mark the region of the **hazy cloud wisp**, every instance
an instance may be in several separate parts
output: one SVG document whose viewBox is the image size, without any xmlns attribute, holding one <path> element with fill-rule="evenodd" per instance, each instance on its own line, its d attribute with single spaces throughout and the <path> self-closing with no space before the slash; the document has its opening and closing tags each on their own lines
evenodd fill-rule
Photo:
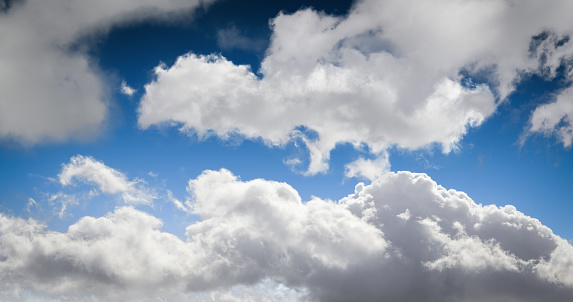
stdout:
<svg viewBox="0 0 573 302">
<path fill-rule="evenodd" d="M 72 137 L 89 137 L 100 132 L 108 113 L 109 97 L 101 74 L 96 65 L 81 48 L 72 52 L 71 47 L 79 38 L 92 34 L 103 33 L 111 27 L 122 23 L 150 18 L 163 18 L 170 13 L 186 11 L 211 1 L 162 0 L 160 1 L 112 0 L 90 1 L 42 0 L 15 1 L 0 14 L 0 40 L 9 42 L 0 46 L 0 88 L 2 95 L 0 102 L 0 139 L 13 139 L 24 144 L 33 144 L 46 141 L 62 141 Z"/>
</svg>

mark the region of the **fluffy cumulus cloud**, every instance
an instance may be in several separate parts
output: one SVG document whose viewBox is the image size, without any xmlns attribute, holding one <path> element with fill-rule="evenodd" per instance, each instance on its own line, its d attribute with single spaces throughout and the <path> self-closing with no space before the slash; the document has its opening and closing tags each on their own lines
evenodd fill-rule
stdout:
<svg viewBox="0 0 573 302">
<path fill-rule="evenodd" d="M 539 133 L 548 136 L 555 135 L 565 147 L 570 147 L 573 139 L 573 125 L 572 121 L 573 115 L 573 88 L 569 88 L 559 94 L 554 102 L 547 104 L 541 105 L 534 110 L 531 117 L 529 130 L 527 134 Z"/>
<path fill-rule="evenodd" d="M 88 156 L 77 155 L 71 158 L 68 164 L 63 165 L 61 172 L 58 175 L 58 181 L 63 186 L 69 186 L 78 182 L 93 185 L 100 191 L 107 194 L 120 194 L 126 203 L 137 204 L 150 204 L 155 197 L 152 191 L 145 187 L 142 180 L 135 179 L 130 181 L 124 174 L 114 169 L 107 166 L 102 162 Z"/>
<path fill-rule="evenodd" d="M 362 178 L 366 179 L 373 180 L 390 171 L 390 167 L 389 156 L 387 152 L 384 152 L 384 154 L 380 155 L 375 159 L 370 159 L 360 158 L 350 163 L 345 166 L 345 176 L 351 178 L 353 177 L 358 178 Z"/>
<path fill-rule="evenodd" d="M 332 202 L 317 199 L 303 204 L 297 192 L 287 184 L 261 180 L 242 182 L 229 171 L 207 171 L 188 184 L 193 196 L 193 210 L 202 220 L 187 228 L 188 240 L 160 231 L 161 223 L 159 219 L 130 207 L 119 208 L 105 217 L 83 217 L 65 233 L 50 232 L 37 222 L 1 216 L 0 229 L 0 272 L 5 290 L 20 286 L 51 295 L 97 295 L 108 292 L 108 299 L 120 299 L 150 295 L 169 295 L 180 292 L 201 291 L 242 284 L 252 284 L 276 277 L 295 286 L 303 285 L 303 281 L 331 271 L 341 271 L 359 265 L 360 261 L 380 258 L 388 245 L 381 231 L 358 218 L 342 207 Z"/>
<path fill-rule="evenodd" d="M 137 91 L 137 90 L 127 85 L 128 84 L 124 81 L 122 81 L 120 88 L 120 92 L 125 95 L 129 96 L 133 96 Z"/>
<path fill-rule="evenodd" d="M 10 42 L 0 44 L 0 90 L 2 94 L 0 101 L 0 139 L 11 138 L 26 144 L 31 144 L 48 140 L 59 141 L 78 135 L 93 134 L 101 127 L 107 114 L 108 100 L 104 81 L 97 68 L 80 47 L 71 50 L 72 46 L 80 38 L 94 32 L 103 32 L 112 26 L 126 22 L 148 18 L 161 18 L 167 16 L 168 12 L 187 10 L 210 1 L 188 0 L 162 0 L 158 1 L 120 0 L 86 1 L 46 0 L 28 0 L 24 1 L 2 1 L 0 16 L 0 40 Z"/>
<path fill-rule="evenodd" d="M 312 158 L 307 173 L 312 174 L 327 171 L 330 151 L 339 143 L 350 143 L 361 148 L 365 145 L 376 155 L 391 146 L 412 149 L 439 144 L 445 154 L 455 149 L 468 128 L 478 126 L 494 113 L 498 103 L 513 91 L 515 82 L 525 73 L 541 73 L 552 78 L 563 59 L 571 55 L 572 43 L 565 39 L 553 44 L 534 39 L 544 32 L 560 38 L 567 36 L 573 27 L 573 22 L 566 13 L 573 8 L 568 0 L 542 4 L 537 1 L 431 1 L 366 0 L 357 2 L 346 16 L 332 16 L 306 8 L 292 14 L 280 14 L 271 21 L 272 39 L 261 66 L 259 78 L 248 66 L 236 65 L 219 55 L 198 55 L 190 53 L 182 56 L 171 66 L 160 65 L 155 69 L 156 79 L 146 86 L 139 110 L 139 125 L 143 128 L 164 123 L 180 124 L 182 131 L 190 131 L 200 136 L 213 135 L 224 137 L 236 132 L 250 138 L 263 138 L 269 145 L 283 145 L 298 135 L 296 129 L 303 126 L 317 133 L 318 139 L 305 138 Z"/>
<path fill-rule="evenodd" d="M 287 184 L 259 179 L 244 182 L 227 170 L 203 172 L 198 178 L 189 180 L 190 210 L 201 218 L 186 228 L 187 238 L 183 239 L 161 230 L 162 223 L 159 219 L 132 207 L 121 207 L 103 217 L 83 217 L 64 233 L 49 231 L 40 222 L 0 215 L 0 293 L 11 300 L 30 297 L 50 297 L 54 299 L 133 300 L 172 300 L 191 298 L 198 301 L 234 301 L 245 299 L 258 301 L 564 301 L 573 295 L 573 247 L 535 219 L 527 216 L 510 206 L 478 205 L 462 192 L 444 189 L 426 175 L 407 172 L 387 173 L 373 181 L 370 185 L 358 184 L 354 193 L 337 202 L 316 198 L 304 203 L 296 191 Z"/>
<path fill-rule="evenodd" d="M 573 88 L 569 87 L 556 93 L 553 102 L 540 105 L 532 112 L 528 127 L 522 138 L 522 143 L 530 134 L 541 134 L 547 136 L 556 136 L 564 147 L 570 147 L 573 139 L 573 128 L 571 119 L 573 116 Z M 553 79 L 558 76 L 563 77 L 566 82 L 570 83 L 573 79 L 573 44 L 571 41 L 571 30 L 563 34 L 556 34 L 555 32 L 545 31 L 534 37 L 530 45 L 530 55 L 538 59 L 539 64 L 538 68 L 540 73 L 548 79 Z"/>
</svg>

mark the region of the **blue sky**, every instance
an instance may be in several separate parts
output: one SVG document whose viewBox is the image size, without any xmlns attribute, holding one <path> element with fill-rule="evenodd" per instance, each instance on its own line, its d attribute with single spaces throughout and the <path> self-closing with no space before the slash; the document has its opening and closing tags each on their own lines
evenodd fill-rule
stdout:
<svg viewBox="0 0 573 302">
<path fill-rule="evenodd" d="M 273 300 L 295 301 L 378 300 L 415 301 L 418 294 L 440 301 L 494 300 L 506 296 L 516 301 L 562 300 L 573 292 L 572 202 L 569 192 L 573 179 L 571 140 L 573 42 L 568 41 L 573 28 L 566 0 L 539 8 L 535 0 L 512 5 L 502 1 L 360 1 L 142 1 L 104 1 L 92 4 L 29 0 L 0 2 L 0 36 L 13 44 L 0 44 L 0 89 L 4 95 L 0 103 L 0 275 L 0 298 L 12 301 L 80 300 L 191 299 L 210 301 Z M 417 295 L 393 282 L 413 285 Z M 508 281 L 504 290 L 494 284 Z M 435 281 L 417 282 L 431 275 Z M 464 284 L 449 282 L 458 277 Z"/>
</svg>

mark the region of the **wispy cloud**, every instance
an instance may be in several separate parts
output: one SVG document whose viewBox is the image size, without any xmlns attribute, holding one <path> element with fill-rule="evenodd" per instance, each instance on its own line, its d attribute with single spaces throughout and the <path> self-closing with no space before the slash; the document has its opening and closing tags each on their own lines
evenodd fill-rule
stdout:
<svg viewBox="0 0 573 302">
<path fill-rule="evenodd" d="M 120 90 L 122 94 L 129 96 L 133 96 L 137 91 L 138 90 L 131 88 L 133 87 L 128 86 L 126 82 L 124 81 L 121 82 Z"/>
<path fill-rule="evenodd" d="M 130 180 L 122 173 L 114 169 L 107 166 L 102 162 L 88 156 L 77 155 L 71 158 L 69 163 L 64 165 L 61 171 L 58 175 L 58 179 L 61 185 L 66 186 L 73 185 L 75 181 L 93 185 L 100 191 L 107 194 L 120 194 L 125 203 L 134 204 L 151 204 L 153 200 L 157 198 L 155 193 L 144 185 L 143 181 L 138 179 Z"/>
<path fill-rule="evenodd" d="M 244 34 L 240 29 L 235 26 L 231 26 L 224 29 L 217 30 L 217 43 L 219 47 L 225 50 L 236 49 L 248 51 L 254 51 L 258 52 L 263 51 L 266 45 L 265 41 L 259 38 L 250 37 Z"/>
</svg>

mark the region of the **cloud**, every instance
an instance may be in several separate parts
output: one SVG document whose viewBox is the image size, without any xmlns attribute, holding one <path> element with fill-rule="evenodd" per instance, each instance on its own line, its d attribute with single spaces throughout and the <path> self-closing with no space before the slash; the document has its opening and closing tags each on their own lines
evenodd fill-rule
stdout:
<svg viewBox="0 0 573 302">
<path fill-rule="evenodd" d="M 29 198 L 28 201 L 28 203 L 26 205 L 26 212 L 30 213 L 30 212 L 33 206 L 34 207 L 38 205 L 38 204 L 33 198 Z"/>
<path fill-rule="evenodd" d="M 94 185 L 102 192 L 108 194 L 120 194 L 126 203 L 135 204 L 151 204 L 153 199 L 156 199 L 155 194 L 148 189 L 142 184 L 142 180 L 128 180 L 124 174 L 114 169 L 107 166 L 102 162 L 88 156 L 77 155 L 71 158 L 68 164 L 63 165 L 61 172 L 58 175 L 58 180 L 62 186 L 68 186 L 74 184 L 74 180 L 84 183 Z"/>
<path fill-rule="evenodd" d="M 573 139 L 573 125 L 572 121 L 573 113 L 573 88 L 567 88 L 559 94 L 554 102 L 547 104 L 540 105 L 532 112 L 529 129 L 525 134 L 525 136 L 537 133 L 548 136 L 555 135 L 565 147 L 570 147 Z"/>
<path fill-rule="evenodd" d="M 238 285 L 227 288 L 223 288 L 202 292 L 195 292 L 165 296 L 156 296 L 138 297 L 137 301 L 164 301 L 183 302 L 187 301 L 202 302 L 240 302 L 244 301 L 255 302 L 296 302 L 309 301 L 307 292 L 302 289 L 295 289 L 289 288 L 278 282 L 271 279 L 266 279 L 256 284 L 250 285 Z M 71 301 L 66 299 L 51 298 L 33 291 L 27 290 L 19 292 L 17 301 L 42 302 L 52 302 Z M 82 297 L 81 301 L 98 301 L 96 297 Z M 5 298 L 9 301 L 13 300 L 14 296 L 2 295 L 0 292 L 0 298 Z"/>
<path fill-rule="evenodd" d="M 128 84 L 124 81 L 122 81 L 120 88 L 121 93 L 128 96 L 133 96 L 133 94 L 137 92 L 137 90 L 127 85 Z"/>
<path fill-rule="evenodd" d="M 66 216 L 70 215 L 67 211 L 70 206 L 75 206 L 79 204 L 79 203 L 75 196 L 66 194 L 61 192 L 58 193 L 50 195 L 48 200 L 50 204 L 55 204 L 56 200 L 59 204 L 60 208 L 57 214 L 60 219 L 64 219 Z"/>
<path fill-rule="evenodd" d="M 306 139 L 311 158 L 307 175 L 327 171 L 330 152 L 339 143 L 350 143 L 361 149 L 365 144 L 375 154 L 392 147 L 417 149 L 438 144 L 444 153 L 454 151 L 469 128 L 478 127 L 495 112 L 499 101 L 507 98 L 523 73 L 539 73 L 550 77 L 572 49 L 571 42 L 546 43 L 536 49 L 536 36 L 548 29 L 559 37 L 569 33 L 573 25 L 565 12 L 572 10 L 570 1 L 555 1 L 548 5 L 541 5 L 535 1 L 510 2 L 506 1 L 380 1 L 357 1 L 347 16 L 333 16 L 307 9 L 290 14 L 281 13 L 271 21 L 272 38 L 259 72 L 260 78 L 246 66 L 234 64 L 220 55 L 203 56 L 190 53 L 180 57 L 173 66 L 159 66 L 155 69 L 156 79 L 146 85 L 139 111 L 139 126 L 144 129 L 159 124 L 180 124 L 182 132 L 223 137 L 237 132 L 248 138 L 262 138 L 268 145 L 281 146 L 298 136 L 296 128 L 302 126 L 318 134 L 318 140 Z"/>
<path fill-rule="evenodd" d="M 241 182 L 227 170 L 207 171 L 188 183 L 193 196 L 194 211 L 202 220 L 187 228 L 188 241 L 184 241 L 173 235 L 160 231 L 161 223 L 159 219 L 130 207 L 122 207 L 102 218 L 83 217 L 65 233 L 46 231 L 45 227 L 34 221 L 0 216 L 0 254 L 1 262 L 0 275 L 8 281 L 25 280 L 22 284 L 4 283 L 8 286 L 29 286 L 34 291 L 60 296 L 107 295 L 106 299 L 118 299 L 163 294 L 167 295 L 190 291 L 203 291 L 242 284 L 254 284 L 269 278 L 294 279 L 312 277 L 316 269 L 342 269 L 353 266 L 358 261 L 376 256 L 383 252 L 387 245 L 379 230 L 356 217 L 342 207 L 332 202 L 317 199 L 303 204 L 297 192 L 286 184 L 260 180 Z"/>
<path fill-rule="evenodd" d="M 354 193 L 336 202 L 315 198 L 303 203 L 295 190 L 287 184 L 259 179 L 244 182 L 227 170 L 204 172 L 188 185 L 193 212 L 201 219 L 187 227 L 185 240 L 161 230 L 162 223 L 159 219 L 132 207 L 121 207 L 103 217 L 83 217 L 64 233 L 50 231 L 36 221 L 0 215 L 0 294 L 21 296 L 30 292 L 57 299 L 130 300 L 176 300 L 184 295 L 200 297 L 199 301 L 250 298 L 269 301 L 272 292 L 286 300 L 333 301 L 527 301 L 566 301 L 573 293 L 573 247 L 535 219 L 525 215 L 509 205 L 503 207 L 478 205 L 462 192 L 444 189 L 426 175 L 407 172 L 387 173 L 368 185 L 358 184 Z"/>
<path fill-rule="evenodd" d="M 127 22 L 142 20 L 148 18 L 164 18 L 170 13 L 186 11 L 208 1 L 164 0 L 159 1 L 111 0 L 81 2 L 61 0 L 46 1 L 40 0 L 10 1 L 9 5 L 2 4 L 0 16 L 0 40 L 11 42 L 0 45 L 0 90 L 3 94 L 0 103 L 0 139 L 13 139 L 25 144 L 33 144 L 46 141 L 62 141 L 72 137 L 85 137 L 94 136 L 103 125 L 108 113 L 109 98 L 101 72 L 83 49 L 86 47 L 77 41 L 91 34 L 101 34 L 110 28 Z"/>
<path fill-rule="evenodd" d="M 345 166 L 345 177 L 351 178 L 353 177 L 366 179 L 371 180 L 378 178 L 384 174 L 390 171 L 389 155 L 385 152 L 384 154 L 378 155 L 378 157 L 374 159 L 368 159 L 360 158 L 346 165 Z"/>
<path fill-rule="evenodd" d="M 170 190 L 166 190 L 167 194 L 166 199 L 172 203 L 174 204 L 177 209 L 192 215 L 193 211 L 192 209 L 193 207 L 191 203 L 191 202 L 187 200 L 188 201 L 183 202 L 176 198 Z"/>
<path fill-rule="evenodd" d="M 258 40 L 254 38 L 249 37 L 245 35 L 235 26 L 231 26 L 224 29 L 217 30 L 217 43 L 219 47 L 225 50 L 235 49 L 239 49 L 247 51 L 260 51 L 264 50 L 265 44 L 264 40 Z"/>
</svg>

